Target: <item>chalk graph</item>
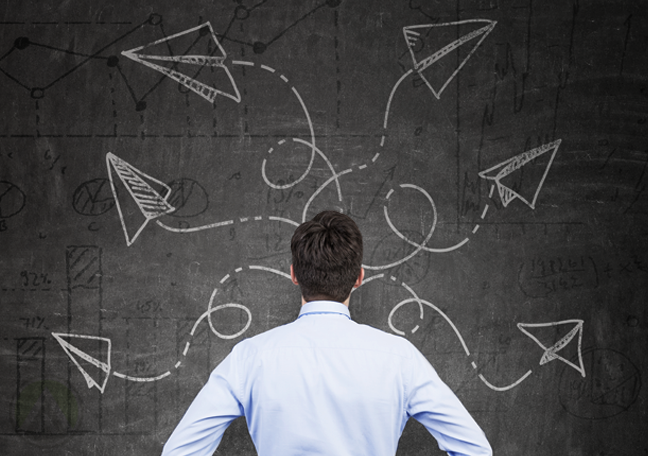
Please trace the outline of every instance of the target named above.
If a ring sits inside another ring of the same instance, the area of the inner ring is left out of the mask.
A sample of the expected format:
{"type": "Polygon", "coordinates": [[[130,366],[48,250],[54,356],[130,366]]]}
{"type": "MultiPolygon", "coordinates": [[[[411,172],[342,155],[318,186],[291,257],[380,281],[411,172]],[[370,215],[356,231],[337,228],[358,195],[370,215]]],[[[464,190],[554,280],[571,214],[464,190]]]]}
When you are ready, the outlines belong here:
{"type": "MultiPolygon", "coordinates": [[[[306,220],[309,208],[328,186],[334,185],[338,201],[344,201],[340,183],[360,173],[371,173],[385,150],[391,107],[399,88],[407,79],[416,75],[422,79],[435,99],[439,100],[455,77],[466,65],[496,26],[496,21],[483,19],[406,26],[401,29],[414,66],[402,74],[387,94],[379,150],[369,161],[338,171],[316,141],[315,129],[309,109],[296,85],[275,68],[248,60],[231,60],[209,22],[121,52],[123,56],[178,83],[209,103],[214,103],[218,97],[240,104],[246,100],[230,70],[239,67],[256,71],[278,84],[286,86],[299,106],[309,133],[308,140],[296,136],[279,139],[265,154],[258,174],[268,188],[279,190],[291,188],[304,180],[316,165],[328,170],[331,175],[314,189],[300,210],[302,218],[295,220],[279,215],[266,216],[254,213],[238,218],[225,217],[202,225],[178,228],[164,222],[164,218],[173,214],[177,209],[170,200],[172,189],[160,179],[177,179],[169,169],[169,175],[153,177],[137,166],[119,157],[119,150],[105,155],[107,175],[127,246],[132,247],[150,221],[154,221],[158,228],[184,235],[245,223],[283,223],[293,227],[306,220]],[[304,172],[289,182],[276,183],[266,167],[275,148],[290,146],[304,146],[311,154],[304,172]],[[176,39],[209,40],[210,54],[193,54],[193,45],[183,54],[170,54],[171,45],[176,39]],[[447,75],[434,76],[438,61],[465,45],[468,50],[447,75]],[[434,32],[462,26],[474,29],[449,42],[438,43],[434,32]],[[205,82],[204,76],[214,71],[222,73],[221,85],[205,82]],[[135,204],[135,216],[124,208],[135,204]]],[[[437,208],[432,195],[423,187],[409,183],[398,183],[387,188],[382,214],[386,225],[396,237],[415,248],[404,256],[385,264],[364,264],[363,268],[377,273],[365,279],[364,288],[380,277],[400,285],[409,297],[393,305],[386,323],[396,335],[415,334],[420,328],[419,324],[407,329],[397,327],[393,318],[406,306],[417,305],[421,321],[426,310],[434,312],[450,326],[469,360],[471,353],[460,331],[451,318],[430,300],[420,297],[411,286],[385,271],[398,266],[421,254],[447,254],[463,247],[479,229],[479,223],[475,224],[470,235],[453,245],[443,248],[433,248],[428,245],[434,234],[437,223],[437,208]],[[432,222],[422,241],[416,242],[399,229],[389,213],[388,202],[398,192],[414,192],[426,201],[432,222]]],[[[561,143],[559,139],[521,153],[513,153],[511,158],[480,172],[478,176],[492,183],[488,196],[492,198],[496,189],[502,205],[506,208],[516,198],[534,210],[561,143]],[[526,166],[539,164],[542,172],[518,176],[526,166]],[[508,181],[518,179],[515,189],[508,181]]],[[[181,357],[168,369],[157,375],[142,377],[119,372],[111,364],[112,341],[109,337],[78,332],[51,332],[53,336],[84,378],[88,387],[104,392],[110,376],[133,382],[154,382],[167,378],[181,366],[191,346],[191,341],[186,342],[181,357]]],[[[572,319],[537,323],[518,323],[518,329],[544,350],[539,365],[555,360],[561,361],[585,377],[581,347],[584,320],[572,319]],[[548,342],[536,333],[547,328],[562,332],[559,338],[548,342]],[[567,359],[558,352],[576,343],[577,360],[567,359]]],[[[188,335],[192,338],[201,324],[208,324],[213,334],[222,339],[237,339],[245,334],[255,317],[245,303],[229,302],[218,304],[219,290],[217,286],[212,292],[206,309],[194,323],[188,335]],[[239,331],[227,335],[216,330],[213,320],[224,309],[238,309],[246,315],[239,331]]],[[[255,271],[269,274],[273,277],[290,278],[286,272],[258,265],[237,268],[218,282],[222,286],[235,275],[255,271]]],[[[504,386],[496,386],[480,372],[477,377],[490,389],[503,393],[519,385],[533,373],[529,370],[513,382],[504,386]]],[[[479,220],[486,218],[490,205],[484,203],[479,220]]],[[[22,40],[13,47],[20,50],[32,43],[22,40]]],[[[266,45],[254,43],[255,52],[262,53],[266,45]]],[[[158,19],[153,16],[144,24],[155,25],[158,19]]],[[[471,366],[479,373],[477,362],[470,360],[471,366]]],[[[82,63],[98,56],[101,50],[82,63]]]]}

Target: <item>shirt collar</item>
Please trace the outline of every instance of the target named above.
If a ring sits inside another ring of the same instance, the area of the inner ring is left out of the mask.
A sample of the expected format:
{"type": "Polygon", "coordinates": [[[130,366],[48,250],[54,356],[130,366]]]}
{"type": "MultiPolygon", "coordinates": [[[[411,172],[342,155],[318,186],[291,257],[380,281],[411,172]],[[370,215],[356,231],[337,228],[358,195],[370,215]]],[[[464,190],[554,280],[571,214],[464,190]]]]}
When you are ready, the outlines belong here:
{"type": "Polygon", "coordinates": [[[328,314],[340,314],[350,319],[350,315],[348,307],[341,303],[333,301],[317,300],[319,301],[312,301],[302,305],[298,319],[307,315],[328,314]]]}

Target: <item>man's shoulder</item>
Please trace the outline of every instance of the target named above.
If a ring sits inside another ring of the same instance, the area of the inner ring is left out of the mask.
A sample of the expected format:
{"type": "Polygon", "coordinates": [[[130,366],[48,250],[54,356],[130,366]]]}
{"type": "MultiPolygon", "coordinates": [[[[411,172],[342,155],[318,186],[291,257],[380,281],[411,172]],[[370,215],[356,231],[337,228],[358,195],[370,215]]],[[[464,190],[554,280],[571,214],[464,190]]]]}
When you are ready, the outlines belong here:
{"type": "Polygon", "coordinates": [[[258,334],[248,337],[236,344],[235,348],[241,351],[252,352],[265,348],[268,348],[274,344],[289,337],[290,333],[294,330],[293,324],[295,323],[294,321],[289,323],[269,329],[258,334]]]}
{"type": "Polygon", "coordinates": [[[356,323],[356,327],[359,334],[366,342],[371,349],[372,346],[378,349],[386,350],[405,356],[410,357],[412,354],[412,350],[415,349],[414,345],[405,338],[395,334],[390,333],[378,328],[365,324],[356,323]]]}

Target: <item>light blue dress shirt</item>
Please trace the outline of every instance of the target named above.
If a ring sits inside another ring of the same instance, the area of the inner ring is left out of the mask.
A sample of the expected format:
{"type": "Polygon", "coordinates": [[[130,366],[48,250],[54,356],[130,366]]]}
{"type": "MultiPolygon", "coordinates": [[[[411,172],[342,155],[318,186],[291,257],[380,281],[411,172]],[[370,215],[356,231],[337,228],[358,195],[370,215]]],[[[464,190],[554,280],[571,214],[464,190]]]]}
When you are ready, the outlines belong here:
{"type": "Polygon", "coordinates": [[[416,418],[436,439],[440,448],[452,455],[493,455],[485,435],[455,395],[439,377],[425,357],[406,339],[351,321],[346,305],[329,301],[314,301],[303,305],[298,320],[240,342],[214,370],[165,445],[163,455],[212,455],[229,424],[238,416],[245,416],[250,434],[260,456],[327,455],[393,456],[396,452],[399,438],[409,417],[416,418]]]}

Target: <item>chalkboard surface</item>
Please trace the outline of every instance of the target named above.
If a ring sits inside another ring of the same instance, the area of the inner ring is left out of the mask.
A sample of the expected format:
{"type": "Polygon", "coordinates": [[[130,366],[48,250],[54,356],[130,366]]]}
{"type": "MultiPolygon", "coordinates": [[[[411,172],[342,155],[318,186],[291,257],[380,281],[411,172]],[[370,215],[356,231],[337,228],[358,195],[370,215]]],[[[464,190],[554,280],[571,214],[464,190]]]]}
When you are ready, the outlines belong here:
{"type": "MultiPolygon", "coordinates": [[[[648,453],[645,375],[648,333],[648,76],[646,7],[635,1],[480,0],[445,2],[417,0],[272,0],[49,2],[29,0],[5,6],[0,15],[0,302],[1,307],[0,444],[3,454],[156,454],[211,371],[240,340],[293,320],[299,312],[299,291],[288,279],[290,236],[297,225],[326,207],[350,214],[364,231],[366,283],[351,295],[352,318],[411,340],[426,356],[484,429],[497,455],[636,455],[648,453]]],[[[433,438],[415,421],[408,422],[397,455],[441,454],[433,438]]],[[[242,418],[229,427],[217,454],[256,455],[242,418]]]]}

